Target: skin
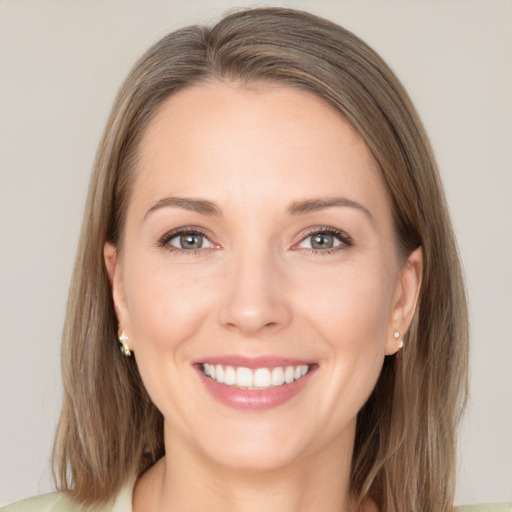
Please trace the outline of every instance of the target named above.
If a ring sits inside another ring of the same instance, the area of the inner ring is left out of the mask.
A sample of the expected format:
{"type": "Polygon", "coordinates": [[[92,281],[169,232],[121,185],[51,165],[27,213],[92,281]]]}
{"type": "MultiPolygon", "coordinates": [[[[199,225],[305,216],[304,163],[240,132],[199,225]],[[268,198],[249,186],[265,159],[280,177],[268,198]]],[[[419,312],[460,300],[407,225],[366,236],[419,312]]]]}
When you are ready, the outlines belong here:
{"type": "Polygon", "coordinates": [[[105,245],[105,260],[113,286],[113,295],[121,328],[126,332],[146,388],[165,418],[165,444],[168,455],[138,479],[133,496],[134,510],[211,511],[350,511],[349,474],[357,414],[375,385],[385,357],[400,349],[393,332],[406,333],[416,305],[422,265],[420,249],[401,261],[394,246],[391,208],[380,170],[358,134],[337,112],[310,93],[282,86],[261,85],[250,88],[214,81],[178,92],[161,106],[143,137],[121,248],[105,245]],[[303,391],[278,407],[262,411],[238,411],[216,400],[207,390],[193,362],[227,354],[302,358],[317,365],[303,391]],[[154,207],[167,196],[214,201],[221,213],[210,216],[173,205],[154,207]],[[287,211],[294,202],[335,196],[345,198],[362,206],[331,206],[296,215],[287,211]],[[173,229],[194,226],[206,233],[200,250],[181,249],[179,238],[160,240],[173,229]],[[312,235],[328,228],[343,231],[342,238],[328,238],[335,250],[311,247],[312,235]]]}

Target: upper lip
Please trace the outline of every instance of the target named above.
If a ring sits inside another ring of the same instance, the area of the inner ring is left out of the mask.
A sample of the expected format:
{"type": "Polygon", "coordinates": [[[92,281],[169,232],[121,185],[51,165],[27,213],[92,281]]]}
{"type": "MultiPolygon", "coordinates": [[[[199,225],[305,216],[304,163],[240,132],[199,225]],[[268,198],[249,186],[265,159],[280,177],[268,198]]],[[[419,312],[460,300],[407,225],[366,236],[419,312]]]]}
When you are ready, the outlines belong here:
{"type": "Polygon", "coordinates": [[[206,364],[239,367],[243,367],[251,369],[283,367],[289,366],[310,365],[314,362],[310,360],[275,356],[265,356],[251,357],[235,355],[224,355],[222,356],[214,356],[208,357],[198,360],[193,363],[195,365],[206,364]]]}

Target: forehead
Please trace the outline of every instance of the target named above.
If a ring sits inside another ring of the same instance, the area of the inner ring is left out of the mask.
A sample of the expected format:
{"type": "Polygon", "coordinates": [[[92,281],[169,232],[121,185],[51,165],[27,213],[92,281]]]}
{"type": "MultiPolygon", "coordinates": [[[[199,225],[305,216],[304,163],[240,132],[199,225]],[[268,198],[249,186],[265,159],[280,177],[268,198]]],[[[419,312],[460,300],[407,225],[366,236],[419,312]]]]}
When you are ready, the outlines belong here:
{"type": "Polygon", "coordinates": [[[213,81],[180,91],[162,104],[147,128],[139,149],[135,194],[146,195],[142,199],[148,202],[162,194],[209,197],[214,200],[241,198],[246,206],[258,202],[261,198],[279,195],[281,201],[303,199],[309,195],[352,194],[369,203],[388,198],[380,169],[362,139],[341,114],[321,99],[309,92],[286,86],[265,84],[249,87],[236,84],[213,81]]]}

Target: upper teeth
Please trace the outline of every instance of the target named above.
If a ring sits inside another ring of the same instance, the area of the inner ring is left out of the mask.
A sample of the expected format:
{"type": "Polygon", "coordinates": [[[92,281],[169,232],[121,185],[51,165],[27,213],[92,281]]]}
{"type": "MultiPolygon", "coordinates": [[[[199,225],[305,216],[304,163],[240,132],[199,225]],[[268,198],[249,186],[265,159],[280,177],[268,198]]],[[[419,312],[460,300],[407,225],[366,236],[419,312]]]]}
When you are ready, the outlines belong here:
{"type": "Polygon", "coordinates": [[[266,389],[272,387],[290,383],[301,378],[308,373],[309,369],[308,365],[268,368],[259,368],[254,370],[244,367],[239,367],[216,365],[204,363],[203,368],[204,374],[221,383],[231,386],[250,389],[266,389]]]}

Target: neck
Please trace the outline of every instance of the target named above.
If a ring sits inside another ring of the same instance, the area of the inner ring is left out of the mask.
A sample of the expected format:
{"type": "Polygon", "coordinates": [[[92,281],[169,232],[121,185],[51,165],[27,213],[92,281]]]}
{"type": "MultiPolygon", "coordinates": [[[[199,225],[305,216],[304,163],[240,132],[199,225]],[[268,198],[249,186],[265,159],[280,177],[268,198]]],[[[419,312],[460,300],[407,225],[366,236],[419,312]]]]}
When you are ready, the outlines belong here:
{"type": "Polygon", "coordinates": [[[281,512],[311,512],[321,510],[325,512],[352,512],[349,482],[353,434],[348,445],[344,439],[334,441],[313,455],[305,456],[286,466],[262,471],[241,470],[224,466],[194,450],[182,439],[166,435],[166,451],[169,455],[162,459],[138,479],[133,496],[133,512],[147,511],[197,512],[207,510],[211,512],[252,512],[264,510],[277,510],[281,512]]]}

